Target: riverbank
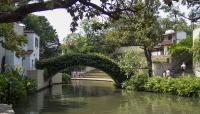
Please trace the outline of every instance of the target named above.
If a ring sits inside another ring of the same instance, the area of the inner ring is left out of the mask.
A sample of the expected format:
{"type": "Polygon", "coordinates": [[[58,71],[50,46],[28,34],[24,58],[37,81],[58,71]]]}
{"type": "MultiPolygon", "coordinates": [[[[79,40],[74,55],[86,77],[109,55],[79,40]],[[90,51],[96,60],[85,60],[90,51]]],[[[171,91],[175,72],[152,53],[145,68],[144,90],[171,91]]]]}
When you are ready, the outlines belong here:
{"type": "Polygon", "coordinates": [[[129,80],[123,83],[123,88],[130,90],[141,91],[159,93],[168,94],[181,96],[188,97],[200,97],[200,78],[199,78],[192,76],[182,76],[175,78],[168,77],[166,78],[158,77],[154,77],[148,78],[148,76],[144,75],[136,75],[138,76],[134,76],[129,80]]]}
{"type": "Polygon", "coordinates": [[[4,104],[0,104],[0,114],[15,114],[14,110],[13,110],[11,105],[4,104]]]}

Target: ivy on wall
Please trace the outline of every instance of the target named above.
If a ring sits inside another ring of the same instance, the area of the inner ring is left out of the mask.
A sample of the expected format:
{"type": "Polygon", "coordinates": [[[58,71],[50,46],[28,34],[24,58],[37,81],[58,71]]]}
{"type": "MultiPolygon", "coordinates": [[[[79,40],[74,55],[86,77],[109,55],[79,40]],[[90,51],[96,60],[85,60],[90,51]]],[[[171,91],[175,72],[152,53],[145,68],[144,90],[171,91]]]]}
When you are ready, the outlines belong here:
{"type": "Polygon", "coordinates": [[[200,61],[200,39],[198,39],[194,41],[193,50],[193,58],[194,62],[200,61]]]}

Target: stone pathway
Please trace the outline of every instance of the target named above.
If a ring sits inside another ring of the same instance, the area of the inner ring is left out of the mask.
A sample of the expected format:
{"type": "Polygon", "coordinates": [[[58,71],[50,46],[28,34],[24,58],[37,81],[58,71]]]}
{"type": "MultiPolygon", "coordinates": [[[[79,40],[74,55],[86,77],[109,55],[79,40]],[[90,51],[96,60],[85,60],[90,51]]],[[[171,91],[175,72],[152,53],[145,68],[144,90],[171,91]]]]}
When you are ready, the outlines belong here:
{"type": "Polygon", "coordinates": [[[15,114],[14,111],[15,110],[13,110],[11,105],[4,104],[0,104],[0,114],[15,114]]]}
{"type": "Polygon", "coordinates": [[[74,78],[71,78],[71,80],[89,80],[100,81],[104,81],[113,82],[113,80],[108,78],[85,78],[78,77],[74,78]]]}

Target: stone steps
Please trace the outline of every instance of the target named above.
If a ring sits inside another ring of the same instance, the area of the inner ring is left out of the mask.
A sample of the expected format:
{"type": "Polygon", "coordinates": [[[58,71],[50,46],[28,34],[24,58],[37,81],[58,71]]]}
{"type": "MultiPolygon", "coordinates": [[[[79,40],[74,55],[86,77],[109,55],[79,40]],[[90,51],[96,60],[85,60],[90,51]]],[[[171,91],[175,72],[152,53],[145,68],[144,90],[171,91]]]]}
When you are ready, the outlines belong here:
{"type": "Polygon", "coordinates": [[[15,114],[14,110],[13,110],[11,105],[4,104],[0,104],[0,114],[15,114]]]}
{"type": "Polygon", "coordinates": [[[88,72],[84,74],[84,78],[105,78],[110,79],[110,76],[104,72],[100,70],[96,69],[93,70],[88,72]]]}

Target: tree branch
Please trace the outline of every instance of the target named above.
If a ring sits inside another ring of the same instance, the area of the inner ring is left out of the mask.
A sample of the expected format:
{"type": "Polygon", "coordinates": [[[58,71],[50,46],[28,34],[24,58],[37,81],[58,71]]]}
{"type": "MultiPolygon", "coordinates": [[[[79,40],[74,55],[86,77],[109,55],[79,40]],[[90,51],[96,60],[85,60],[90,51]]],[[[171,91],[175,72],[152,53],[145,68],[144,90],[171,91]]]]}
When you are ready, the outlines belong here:
{"type": "Polygon", "coordinates": [[[77,2],[79,1],[82,4],[86,6],[91,7],[97,10],[103,14],[107,15],[112,18],[119,18],[114,15],[117,13],[122,12],[127,10],[133,13],[137,11],[128,8],[124,9],[116,9],[116,11],[107,11],[103,8],[89,1],[85,0],[51,0],[53,1],[40,2],[29,4],[27,4],[23,6],[21,6],[17,9],[13,11],[7,12],[0,12],[0,23],[6,23],[13,22],[22,21],[24,17],[31,13],[36,12],[50,10],[62,8],[68,9],[69,8],[77,2]]]}
{"type": "Polygon", "coordinates": [[[20,7],[14,11],[12,12],[0,12],[0,23],[5,23],[21,21],[25,16],[31,13],[41,11],[51,10],[61,8],[68,8],[70,7],[78,1],[79,0],[72,0],[64,1],[60,1],[56,0],[58,1],[52,1],[42,2],[30,4],[25,5],[20,7]]]}
{"type": "Polygon", "coordinates": [[[105,14],[113,18],[114,18],[111,12],[108,12],[104,10],[104,9],[97,5],[93,3],[89,2],[85,0],[79,0],[79,2],[86,6],[90,6],[96,9],[104,14],[105,14]]]}

